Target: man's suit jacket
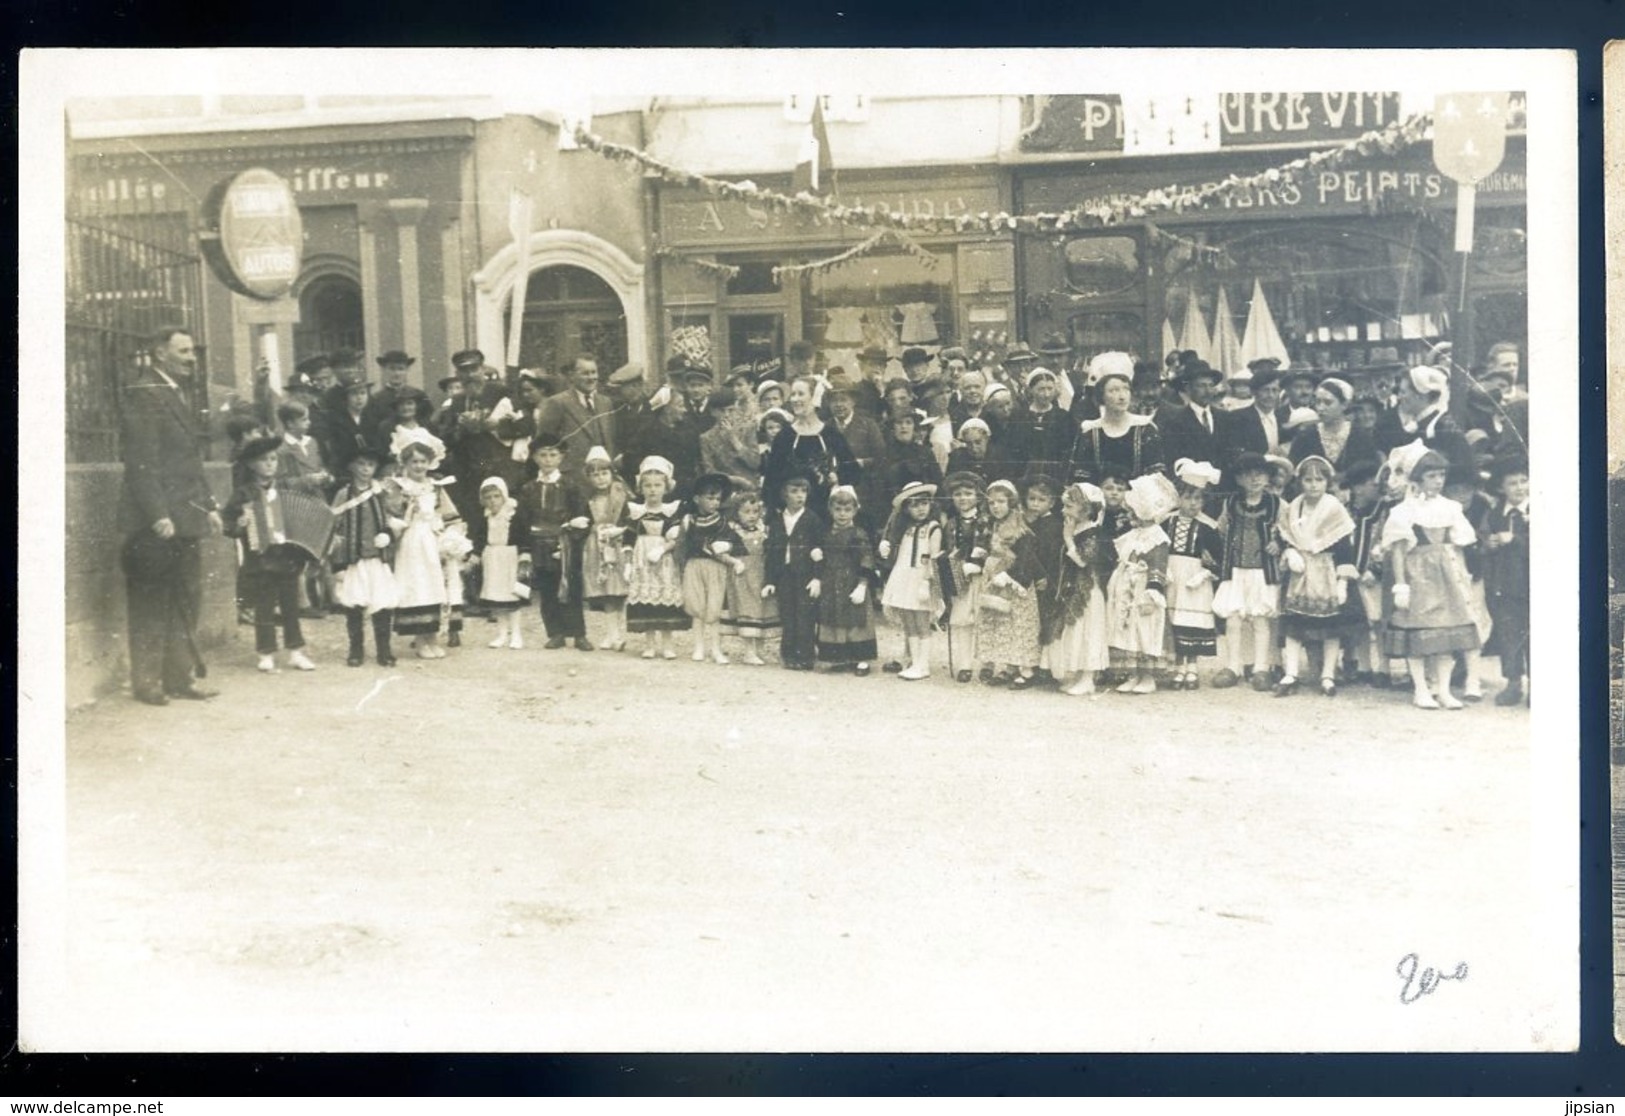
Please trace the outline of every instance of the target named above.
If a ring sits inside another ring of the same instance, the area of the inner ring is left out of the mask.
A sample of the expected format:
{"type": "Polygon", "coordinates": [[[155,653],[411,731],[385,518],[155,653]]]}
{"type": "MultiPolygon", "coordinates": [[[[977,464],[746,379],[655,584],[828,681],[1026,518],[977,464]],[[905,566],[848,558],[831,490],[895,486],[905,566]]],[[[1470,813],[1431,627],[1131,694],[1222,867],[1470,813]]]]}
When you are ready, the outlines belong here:
{"type": "Polygon", "coordinates": [[[218,507],[206,481],[199,442],[200,416],[194,415],[184,395],[151,369],[145,370],[124,390],[122,402],[122,434],[124,465],[124,483],[121,504],[121,525],[127,532],[148,529],[161,519],[170,518],[179,538],[202,538],[209,534],[208,512],[218,507]]]}
{"type": "Polygon", "coordinates": [[[564,448],[564,469],[576,474],[582,470],[587,452],[593,445],[602,445],[613,459],[617,452],[614,412],[615,406],[603,391],[594,394],[592,412],[585,409],[577,392],[572,388],[548,397],[543,406],[537,423],[538,431],[558,438],[564,448]]]}
{"type": "MultiPolygon", "coordinates": [[[[1271,449],[1261,416],[1255,406],[1250,405],[1226,413],[1221,427],[1223,434],[1223,459],[1211,462],[1222,469],[1227,469],[1230,462],[1242,452],[1269,454],[1271,449]]],[[[1286,444],[1284,418],[1276,412],[1278,447],[1286,444]]]]}
{"type": "Polygon", "coordinates": [[[1208,407],[1215,428],[1210,432],[1200,423],[1191,407],[1187,405],[1176,409],[1170,408],[1159,413],[1157,425],[1161,433],[1165,462],[1171,476],[1175,462],[1182,458],[1203,461],[1223,467],[1221,459],[1225,448],[1226,421],[1229,415],[1214,407],[1208,407]]]}

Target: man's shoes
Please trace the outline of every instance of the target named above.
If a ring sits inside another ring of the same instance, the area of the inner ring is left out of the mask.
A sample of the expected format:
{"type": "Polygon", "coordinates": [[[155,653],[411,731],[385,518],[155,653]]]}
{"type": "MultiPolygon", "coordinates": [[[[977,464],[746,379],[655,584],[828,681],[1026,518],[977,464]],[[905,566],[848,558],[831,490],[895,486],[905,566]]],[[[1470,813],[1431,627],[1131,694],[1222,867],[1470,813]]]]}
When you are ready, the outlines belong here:
{"type": "Polygon", "coordinates": [[[171,699],[197,701],[204,701],[217,697],[220,692],[193,684],[187,684],[186,686],[169,689],[164,694],[171,699]]]}
{"type": "Polygon", "coordinates": [[[135,700],[142,703],[155,706],[164,706],[170,703],[169,697],[162,690],[136,690],[131,693],[135,700]]]}
{"type": "Polygon", "coordinates": [[[392,654],[388,654],[380,653],[377,657],[377,665],[384,667],[392,667],[397,665],[398,661],[396,657],[392,654]]]}
{"type": "Polygon", "coordinates": [[[1504,688],[1495,698],[1494,702],[1497,706],[1506,707],[1516,706],[1522,702],[1524,697],[1522,687],[1517,683],[1512,683],[1504,688]]]}
{"type": "Polygon", "coordinates": [[[1223,668],[1214,675],[1210,685],[1216,689],[1223,689],[1235,687],[1239,680],[1238,675],[1232,670],[1228,668],[1223,668]]]}
{"type": "Polygon", "coordinates": [[[590,651],[594,650],[594,646],[588,638],[584,637],[579,637],[574,640],[576,649],[582,651],[590,651]]]}
{"type": "Polygon", "coordinates": [[[882,667],[883,672],[888,673],[900,673],[904,668],[903,664],[899,661],[895,660],[887,660],[882,667]]]}
{"type": "Polygon", "coordinates": [[[561,636],[549,638],[544,645],[545,649],[551,650],[564,648],[566,641],[564,637],[561,636]]]}
{"type": "Polygon", "coordinates": [[[447,647],[456,648],[461,647],[461,634],[460,630],[453,630],[449,632],[446,643],[447,647]]]}
{"type": "Polygon", "coordinates": [[[316,664],[306,656],[302,650],[297,649],[290,652],[288,658],[289,665],[297,670],[307,672],[316,670],[316,664]]]}

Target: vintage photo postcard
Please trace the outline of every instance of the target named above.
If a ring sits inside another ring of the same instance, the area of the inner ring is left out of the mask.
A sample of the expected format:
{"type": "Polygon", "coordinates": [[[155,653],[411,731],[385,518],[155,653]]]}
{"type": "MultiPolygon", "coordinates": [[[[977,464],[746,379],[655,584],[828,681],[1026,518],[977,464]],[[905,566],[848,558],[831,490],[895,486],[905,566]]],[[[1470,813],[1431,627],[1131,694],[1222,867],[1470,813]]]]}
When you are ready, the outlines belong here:
{"type": "Polygon", "coordinates": [[[21,400],[20,1045],[29,1051],[1562,1051],[1578,1044],[1576,59],[1559,51],[56,51],[22,55],[22,319],[21,400]]]}
{"type": "Polygon", "coordinates": [[[1625,110],[1620,99],[1625,96],[1625,44],[1614,40],[1604,50],[1604,140],[1607,295],[1607,407],[1609,653],[1611,813],[1613,876],[1615,1033],[1620,1036],[1625,987],[1622,963],[1625,958],[1625,892],[1621,885],[1621,870],[1625,863],[1625,830],[1619,817],[1625,793],[1625,709],[1621,683],[1625,676],[1622,633],[1625,629],[1625,370],[1625,215],[1625,110]]]}

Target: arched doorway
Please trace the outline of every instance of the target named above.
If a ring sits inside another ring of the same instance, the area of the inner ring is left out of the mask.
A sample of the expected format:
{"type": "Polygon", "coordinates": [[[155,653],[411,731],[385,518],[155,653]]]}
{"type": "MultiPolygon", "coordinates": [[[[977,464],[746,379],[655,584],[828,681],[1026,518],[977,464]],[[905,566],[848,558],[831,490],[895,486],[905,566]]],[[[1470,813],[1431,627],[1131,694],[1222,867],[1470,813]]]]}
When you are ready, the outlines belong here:
{"type": "MultiPolygon", "coordinates": [[[[610,371],[626,363],[628,351],[627,322],[620,297],[608,283],[591,271],[575,265],[562,264],[544,267],[532,272],[527,282],[519,361],[521,366],[552,372],[562,371],[579,353],[594,356],[601,370],[610,371]]],[[[503,314],[504,337],[511,327],[511,309],[503,314]]]]}
{"type": "MultiPolygon", "coordinates": [[[[648,344],[643,265],[609,242],[581,230],[551,229],[532,232],[524,254],[530,270],[526,288],[527,320],[531,301],[538,294],[530,287],[540,282],[545,290],[544,274],[557,267],[587,272],[601,281],[615,294],[621,316],[619,340],[599,353],[601,371],[610,371],[621,363],[647,364],[648,344]],[[605,354],[613,351],[625,354],[610,365],[605,354]]],[[[521,271],[521,254],[512,242],[499,249],[472,278],[475,294],[475,345],[489,356],[506,353],[507,343],[505,325],[510,318],[513,290],[521,271]]],[[[603,291],[578,283],[571,287],[589,295],[577,305],[562,307],[560,313],[590,309],[584,302],[597,302],[603,291]]],[[[574,353],[564,353],[560,359],[568,360],[574,353]]],[[[594,344],[588,344],[589,351],[597,351],[594,344]]]]}
{"type": "Polygon", "coordinates": [[[317,276],[305,284],[299,295],[300,317],[294,333],[296,361],[318,354],[330,353],[341,348],[360,349],[364,348],[364,332],[360,284],[345,274],[329,273],[317,276]]]}

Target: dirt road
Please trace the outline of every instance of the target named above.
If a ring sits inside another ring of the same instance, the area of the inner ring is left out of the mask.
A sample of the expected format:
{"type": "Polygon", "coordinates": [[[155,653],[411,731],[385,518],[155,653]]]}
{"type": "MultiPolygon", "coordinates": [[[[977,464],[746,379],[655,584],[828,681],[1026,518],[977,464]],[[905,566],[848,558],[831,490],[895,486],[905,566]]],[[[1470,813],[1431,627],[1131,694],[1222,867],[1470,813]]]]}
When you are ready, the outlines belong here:
{"type": "Polygon", "coordinates": [[[218,700],[156,709],[113,698],[68,718],[65,971],[60,1017],[86,1049],[622,1049],[1155,1050],[1525,1048],[1553,1041],[1552,975],[1576,960],[1542,952],[1550,868],[1533,860],[1529,712],[1483,704],[1458,713],[1414,711],[1399,695],[1362,689],[1281,700],[1240,690],[1079,699],[955,684],[943,670],[925,683],[641,660],[628,653],[486,649],[484,624],[446,661],[346,669],[334,620],[311,625],[318,672],[256,675],[248,637],[214,656],[218,700]],[[1407,1005],[1397,964],[1414,951],[1420,968],[1466,975],[1407,1005]]]}

